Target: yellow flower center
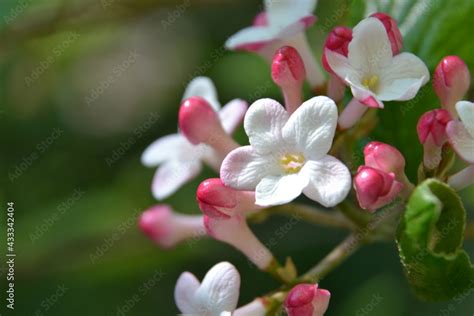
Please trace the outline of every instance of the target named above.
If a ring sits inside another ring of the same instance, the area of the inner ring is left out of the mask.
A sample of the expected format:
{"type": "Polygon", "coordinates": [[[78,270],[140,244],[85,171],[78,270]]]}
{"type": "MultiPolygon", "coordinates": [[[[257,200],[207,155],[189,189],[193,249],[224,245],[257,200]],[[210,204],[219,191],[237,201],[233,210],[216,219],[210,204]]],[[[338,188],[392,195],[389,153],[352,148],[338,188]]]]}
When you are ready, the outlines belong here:
{"type": "Polygon", "coordinates": [[[373,91],[377,88],[379,81],[379,77],[376,75],[370,75],[372,76],[368,76],[362,81],[362,85],[369,90],[373,91]]]}
{"type": "Polygon", "coordinates": [[[304,164],[305,160],[304,156],[301,154],[286,154],[280,159],[280,163],[283,169],[286,173],[291,174],[296,173],[300,171],[304,164]]]}

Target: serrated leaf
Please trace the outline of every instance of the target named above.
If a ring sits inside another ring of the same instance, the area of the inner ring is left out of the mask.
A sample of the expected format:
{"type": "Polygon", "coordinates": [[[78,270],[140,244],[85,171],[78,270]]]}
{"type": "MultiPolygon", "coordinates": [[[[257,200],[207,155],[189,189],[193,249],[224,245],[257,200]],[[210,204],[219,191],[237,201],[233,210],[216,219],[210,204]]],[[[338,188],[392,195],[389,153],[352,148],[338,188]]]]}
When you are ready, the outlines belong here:
{"type": "Polygon", "coordinates": [[[437,180],[429,179],[424,182],[415,189],[408,203],[406,211],[401,220],[398,231],[397,240],[400,257],[408,280],[417,296],[424,300],[433,301],[449,300],[465,292],[474,286],[474,267],[471,263],[468,254],[461,248],[462,244],[466,218],[465,210],[457,194],[447,185],[437,180]]]}

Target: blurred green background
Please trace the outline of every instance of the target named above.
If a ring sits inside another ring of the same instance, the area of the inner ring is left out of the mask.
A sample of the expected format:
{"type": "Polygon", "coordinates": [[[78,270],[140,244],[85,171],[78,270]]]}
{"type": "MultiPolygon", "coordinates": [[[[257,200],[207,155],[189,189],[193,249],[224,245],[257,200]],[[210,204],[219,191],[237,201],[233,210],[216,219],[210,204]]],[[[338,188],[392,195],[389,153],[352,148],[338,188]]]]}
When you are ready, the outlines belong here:
{"type": "MultiPolygon", "coordinates": [[[[136,220],[141,211],[157,202],[151,196],[150,185],[154,171],[139,164],[141,152],[156,138],[176,131],[179,102],[187,82],[196,75],[205,75],[214,79],[222,103],[237,97],[252,101],[261,97],[282,98],[271,81],[268,65],[256,55],[224,51],[222,46],[227,37],[249,24],[262,7],[261,1],[201,0],[160,1],[156,0],[34,0],[1,0],[0,5],[0,137],[1,141],[0,168],[3,175],[0,186],[1,222],[4,228],[6,203],[13,200],[16,211],[16,307],[14,312],[5,309],[5,265],[1,262],[2,301],[0,307],[1,315],[174,315],[178,312],[173,301],[174,283],[182,271],[191,271],[200,278],[215,263],[228,259],[238,268],[242,277],[240,305],[276,287],[276,283],[247,262],[238,252],[226,245],[207,239],[169,251],[160,250],[137,230],[136,220]]],[[[321,0],[317,9],[318,21],[307,34],[318,59],[326,33],[336,24],[354,25],[366,12],[389,11],[399,20],[405,34],[405,50],[418,54],[432,70],[444,55],[455,54],[465,59],[470,69],[474,69],[474,45],[472,38],[474,1],[373,1],[321,0]]],[[[366,246],[320,283],[333,294],[328,315],[473,315],[474,293],[467,293],[465,298],[446,303],[423,303],[414,298],[404,278],[394,243],[366,246]]],[[[397,145],[407,158],[410,179],[414,180],[421,155],[415,129],[417,119],[424,111],[440,106],[428,84],[414,101],[387,105],[385,110],[379,111],[380,123],[371,138],[397,145]]],[[[290,254],[301,272],[309,268],[335,246],[347,233],[297,222],[271,250],[281,259],[290,254]]],[[[166,201],[180,212],[199,213],[193,193],[201,180],[215,175],[209,170],[166,201]]],[[[265,243],[280,233],[289,219],[275,217],[263,224],[253,226],[255,232],[265,243]]],[[[474,190],[462,191],[469,217],[473,214],[474,190]]],[[[473,241],[465,243],[465,247],[474,258],[473,241]]],[[[0,248],[5,253],[5,234],[2,228],[0,248]]],[[[237,133],[240,142],[245,143],[243,131],[237,133]]]]}

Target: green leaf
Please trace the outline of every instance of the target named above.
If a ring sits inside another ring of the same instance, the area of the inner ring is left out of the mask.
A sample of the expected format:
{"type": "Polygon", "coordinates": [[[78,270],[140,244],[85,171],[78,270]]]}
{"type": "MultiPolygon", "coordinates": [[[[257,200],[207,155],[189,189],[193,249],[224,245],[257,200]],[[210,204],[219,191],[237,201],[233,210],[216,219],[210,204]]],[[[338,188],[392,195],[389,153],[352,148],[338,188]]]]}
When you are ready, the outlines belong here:
{"type": "Polygon", "coordinates": [[[455,192],[447,185],[437,180],[429,179],[417,187],[409,200],[406,211],[402,218],[398,229],[397,240],[400,257],[408,280],[416,294],[421,299],[431,301],[450,300],[474,287],[474,267],[471,263],[468,254],[462,249],[462,245],[466,219],[466,213],[461,201],[455,192]]]}

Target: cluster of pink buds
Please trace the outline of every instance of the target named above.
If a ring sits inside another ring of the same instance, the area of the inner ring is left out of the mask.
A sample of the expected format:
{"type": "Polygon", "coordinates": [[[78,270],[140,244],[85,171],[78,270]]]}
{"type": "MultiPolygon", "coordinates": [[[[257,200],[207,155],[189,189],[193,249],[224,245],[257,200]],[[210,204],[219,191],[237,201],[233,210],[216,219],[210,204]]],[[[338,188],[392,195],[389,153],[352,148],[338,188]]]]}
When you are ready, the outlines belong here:
{"type": "Polygon", "coordinates": [[[407,195],[412,186],[405,174],[405,160],[402,154],[394,147],[380,142],[370,142],[364,149],[364,155],[365,165],[360,166],[354,178],[354,186],[360,207],[369,211],[374,211],[390,203],[401,194],[407,195]]]}
{"type": "Polygon", "coordinates": [[[419,138],[424,147],[424,166],[430,170],[437,168],[442,159],[441,155],[443,146],[448,142],[447,126],[450,121],[457,117],[455,106],[456,102],[460,101],[466,93],[470,84],[470,75],[466,65],[461,58],[454,56],[447,56],[437,65],[433,78],[433,87],[440,100],[442,108],[429,111],[422,115],[419,120],[417,128],[419,138]]]}

